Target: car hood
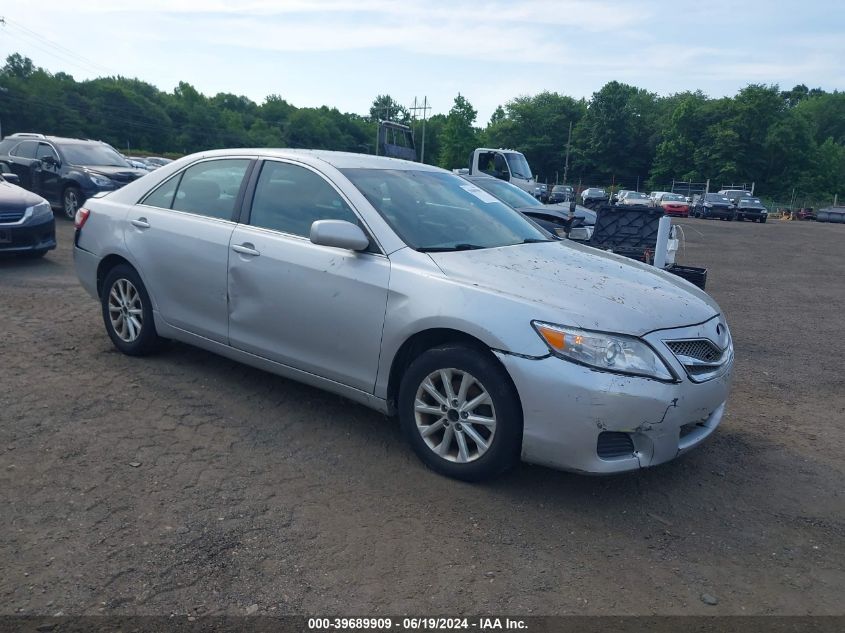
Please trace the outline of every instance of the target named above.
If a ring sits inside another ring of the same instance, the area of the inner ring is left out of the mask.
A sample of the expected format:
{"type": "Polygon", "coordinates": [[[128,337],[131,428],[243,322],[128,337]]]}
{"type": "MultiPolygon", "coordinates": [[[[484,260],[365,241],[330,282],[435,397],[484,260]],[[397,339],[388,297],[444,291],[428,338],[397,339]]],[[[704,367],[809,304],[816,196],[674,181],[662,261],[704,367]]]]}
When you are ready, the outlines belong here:
{"type": "Polygon", "coordinates": [[[0,211],[20,211],[27,208],[44,202],[44,198],[20,187],[2,180],[0,180],[0,211]]]}
{"type": "MultiPolygon", "coordinates": [[[[563,203],[559,204],[551,204],[539,206],[530,206],[517,208],[520,211],[527,214],[535,213],[555,216],[565,220],[569,218],[569,203],[563,203]]],[[[595,212],[587,208],[576,204],[575,217],[584,219],[584,224],[589,225],[594,225],[597,217],[595,212]]]]}
{"type": "Polygon", "coordinates": [[[719,307],[710,296],[681,278],[642,263],[571,242],[561,241],[466,251],[428,253],[447,277],[474,287],[508,296],[535,306],[534,318],[587,329],[616,332],[639,336],[651,331],[701,323],[719,314],[719,307]]]}
{"type": "Polygon", "coordinates": [[[79,168],[87,172],[102,175],[119,182],[129,182],[141,177],[149,173],[148,171],[140,168],[113,166],[79,166],[79,168]]]}

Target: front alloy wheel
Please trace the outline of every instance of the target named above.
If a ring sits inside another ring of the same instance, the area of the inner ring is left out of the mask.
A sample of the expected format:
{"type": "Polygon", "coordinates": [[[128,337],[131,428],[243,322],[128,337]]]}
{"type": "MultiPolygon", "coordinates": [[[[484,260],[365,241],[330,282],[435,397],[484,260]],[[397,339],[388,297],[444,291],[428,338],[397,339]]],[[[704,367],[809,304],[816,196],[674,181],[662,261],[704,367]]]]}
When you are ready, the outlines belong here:
{"type": "Polygon", "coordinates": [[[489,448],[494,438],[496,429],[496,412],[491,398],[481,382],[468,372],[453,368],[438,369],[426,377],[417,390],[414,405],[415,419],[417,430],[430,450],[445,460],[458,463],[467,463],[479,459],[489,448]]]}
{"type": "Polygon", "coordinates": [[[405,434],[419,458],[433,470],[447,476],[468,481],[476,481],[493,477],[514,465],[519,459],[522,435],[522,409],[516,389],[501,363],[487,349],[459,344],[450,344],[425,351],[413,361],[402,376],[397,403],[400,421],[405,434]]]}

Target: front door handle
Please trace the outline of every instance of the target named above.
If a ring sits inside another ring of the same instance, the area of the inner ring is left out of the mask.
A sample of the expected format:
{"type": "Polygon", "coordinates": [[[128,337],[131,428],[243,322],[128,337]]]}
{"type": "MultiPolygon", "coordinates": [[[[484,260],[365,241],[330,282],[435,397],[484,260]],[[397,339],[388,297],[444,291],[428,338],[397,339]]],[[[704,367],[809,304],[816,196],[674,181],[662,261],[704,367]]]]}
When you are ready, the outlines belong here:
{"type": "Polygon", "coordinates": [[[142,217],[140,218],[131,220],[132,225],[138,228],[145,229],[150,228],[150,225],[146,218],[142,217]]]}
{"type": "Polygon", "coordinates": [[[238,253],[243,255],[254,256],[259,256],[260,252],[254,248],[254,245],[250,243],[245,243],[240,245],[232,245],[232,250],[238,253]]]}

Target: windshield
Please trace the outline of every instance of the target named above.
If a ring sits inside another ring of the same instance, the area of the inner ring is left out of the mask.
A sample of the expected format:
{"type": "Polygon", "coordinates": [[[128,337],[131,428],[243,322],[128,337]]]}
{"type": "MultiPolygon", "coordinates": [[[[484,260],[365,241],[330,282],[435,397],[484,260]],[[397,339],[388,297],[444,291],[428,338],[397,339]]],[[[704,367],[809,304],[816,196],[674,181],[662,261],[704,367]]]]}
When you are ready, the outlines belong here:
{"type": "Polygon", "coordinates": [[[705,198],[707,201],[716,202],[730,202],[729,198],[723,195],[717,194],[707,194],[705,198]]]}
{"type": "Polygon", "coordinates": [[[678,194],[664,194],[661,199],[663,202],[670,201],[685,201],[684,197],[678,194]]]}
{"type": "Polygon", "coordinates": [[[102,144],[96,143],[87,144],[77,143],[60,146],[62,152],[66,161],[71,164],[86,166],[104,166],[131,167],[125,159],[112,149],[102,144]]]}
{"type": "Polygon", "coordinates": [[[516,186],[504,181],[496,179],[479,178],[471,181],[474,184],[483,189],[508,205],[515,208],[531,206],[532,207],[544,207],[543,203],[533,196],[516,186]]]}
{"type": "Polygon", "coordinates": [[[513,152],[506,152],[504,154],[512,175],[518,177],[518,178],[531,179],[532,175],[528,163],[522,154],[513,152]]]}
{"type": "Polygon", "coordinates": [[[539,241],[550,241],[548,236],[521,215],[472,183],[453,174],[425,171],[370,169],[357,168],[340,170],[361,192],[406,244],[419,251],[444,251],[489,248],[539,241]]]}
{"type": "Polygon", "coordinates": [[[640,192],[628,192],[626,196],[626,198],[633,199],[649,199],[647,195],[647,194],[640,192]]]}
{"type": "Polygon", "coordinates": [[[754,207],[758,206],[762,206],[761,200],[757,199],[744,198],[739,200],[739,206],[750,206],[754,207]]]}

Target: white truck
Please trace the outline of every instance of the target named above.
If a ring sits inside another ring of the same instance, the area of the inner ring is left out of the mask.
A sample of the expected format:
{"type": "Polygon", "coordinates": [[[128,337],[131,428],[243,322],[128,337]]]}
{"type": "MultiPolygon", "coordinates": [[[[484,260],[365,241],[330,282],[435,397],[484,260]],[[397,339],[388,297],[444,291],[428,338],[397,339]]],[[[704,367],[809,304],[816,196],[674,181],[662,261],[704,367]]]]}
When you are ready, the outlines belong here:
{"type": "Polygon", "coordinates": [[[515,150],[499,148],[476,148],[469,157],[469,176],[488,175],[510,182],[533,196],[537,196],[539,186],[523,154],[515,150]]]}

